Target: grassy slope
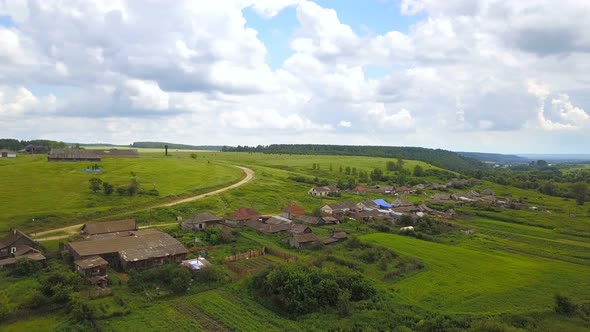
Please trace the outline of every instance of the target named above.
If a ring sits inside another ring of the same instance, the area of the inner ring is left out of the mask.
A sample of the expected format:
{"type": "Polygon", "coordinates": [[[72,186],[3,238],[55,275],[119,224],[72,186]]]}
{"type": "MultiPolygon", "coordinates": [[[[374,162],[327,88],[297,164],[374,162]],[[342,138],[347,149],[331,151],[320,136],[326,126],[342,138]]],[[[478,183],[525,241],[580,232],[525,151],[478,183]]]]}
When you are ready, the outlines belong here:
{"type": "Polygon", "coordinates": [[[180,158],[174,156],[166,158],[158,154],[142,154],[140,158],[131,159],[123,158],[105,158],[100,164],[104,171],[101,175],[85,174],[82,169],[93,163],[84,162],[76,163],[48,163],[45,156],[20,156],[15,159],[0,159],[0,182],[3,188],[11,188],[0,192],[0,229],[25,224],[27,229],[47,228],[48,224],[56,224],[74,223],[79,217],[111,209],[127,210],[131,206],[136,207],[160,200],[170,195],[187,195],[194,192],[202,192],[221,187],[238,180],[243,177],[243,173],[237,168],[207,162],[204,158],[194,160],[188,157],[180,158]],[[101,193],[95,194],[88,189],[88,179],[96,176],[117,186],[127,185],[131,178],[131,172],[135,173],[145,189],[157,188],[161,197],[147,196],[124,197],[116,194],[108,196],[101,193]],[[31,218],[37,219],[37,225],[32,225],[31,218]]]}
{"type": "Polygon", "coordinates": [[[387,247],[401,254],[417,258],[426,264],[426,270],[391,286],[391,290],[405,302],[432,310],[453,313],[469,313],[488,314],[525,312],[533,310],[547,310],[552,304],[552,295],[560,291],[572,292],[577,300],[587,300],[590,296],[590,267],[586,266],[487,249],[477,245],[467,246],[454,246],[418,240],[413,238],[390,234],[377,233],[363,236],[363,240],[387,247]]]}

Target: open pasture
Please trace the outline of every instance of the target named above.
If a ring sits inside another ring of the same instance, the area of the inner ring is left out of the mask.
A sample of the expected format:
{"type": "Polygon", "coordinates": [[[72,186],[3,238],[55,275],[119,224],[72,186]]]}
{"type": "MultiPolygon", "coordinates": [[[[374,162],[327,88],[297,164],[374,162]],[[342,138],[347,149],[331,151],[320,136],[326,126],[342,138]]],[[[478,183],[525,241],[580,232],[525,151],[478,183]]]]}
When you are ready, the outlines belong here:
{"type": "Polygon", "coordinates": [[[170,196],[185,196],[206,192],[223,187],[240,180],[244,175],[242,171],[229,165],[222,165],[201,159],[165,157],[160,154],[140,154],[140,158],[103,158],[102,162],[97,163],[104,171],[99,174],[86,173],[82,170],[95,162],[48,162],[45,155],[20,155],[14,159],[0,159],[0,182],[4,190],[0,190],[0,229],[11,227],[21,227],[31,231],[75,223],[85,217],[98,217],[116,212],[145,207],[160,201],[165,201],[170,196]],[[107,195],[101,192],[95,193],[91,192],[88,186],[88,179],[95,177],[112,184],[116,187],[128,185],[134,173],[143,189],[149,190],[154,188],[159,191],[160,196],[138,195],[130,197],[117,194],[107,195]]]}
{"type": "Polygon", "coordinates": [[[474,243],[456,246],[424,241],[413,238],[391,234],[377,233],[360,237],[365,241],[386,247],[403,255],[414,257],[424,262],[426,269],[391,286],[390,290],[405,303],[445,313],[494,314],[552,310],[554,293],[563,292],[569,293],[579,300],[587,300],[590,296],[590,267],[582,265],[489,249],[482,246],[477,246],[477,238],[473,239],[474,243]]]}

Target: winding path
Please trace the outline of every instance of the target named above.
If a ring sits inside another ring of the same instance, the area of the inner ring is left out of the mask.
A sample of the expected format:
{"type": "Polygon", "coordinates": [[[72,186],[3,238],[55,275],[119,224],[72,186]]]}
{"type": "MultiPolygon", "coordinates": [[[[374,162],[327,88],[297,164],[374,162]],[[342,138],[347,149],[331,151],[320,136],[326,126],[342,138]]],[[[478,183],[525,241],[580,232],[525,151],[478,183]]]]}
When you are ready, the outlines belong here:
{"type": "MultiPolygon", "coordinates": [[[[185,198],[179,199],[166,203],[143,208],[137,211],[147,210],[153,208],[168,207],[198,200],[206,198],[241,186],[251,181],[255,178],[255,172],[251,169],[245,167],[235,166],[243,171],[247,175],[241,181],[223,188],[202,194],[185,198]]],[[[64,239],[78,232],[82,228],[84,224],[78,224],[64,227],[40,232],[33,233],[33,238],[37,241],[46,241],[64,239]],[[46,235],[53,234],[55,233],[68,233],[59,235],[42,237],[46,235]]],[[[153,225],[151,226],[141,226],[138,228],[148,228],[158,225],[153,225]]],[[[170,223],[161,225],[170,225],[170,223]]]]}

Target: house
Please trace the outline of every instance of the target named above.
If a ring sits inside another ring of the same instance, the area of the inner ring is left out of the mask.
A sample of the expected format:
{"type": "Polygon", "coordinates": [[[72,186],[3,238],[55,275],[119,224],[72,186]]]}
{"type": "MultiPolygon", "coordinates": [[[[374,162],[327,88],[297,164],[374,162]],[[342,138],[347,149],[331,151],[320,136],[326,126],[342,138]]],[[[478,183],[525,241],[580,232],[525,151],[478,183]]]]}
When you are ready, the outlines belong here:
{"type": "Polygon", "coordinates": [[[373,210],[366,210],[354,212],[351,216],[354,220],[365,222],[369,222],[376,219],[381,219],[388,218],[387,214],[382,214],[382,213],[375,209],[371,209],[373,210]]]}
{"type": "Polygon", "coordinates": [[[102,222],[90,223],[85,224],[82,228],[80,233],[81,235],[98,237],[106,234],[113,235],[129,235],[133,232],[138,230],[137,224],[135,219],[127,219],[123,220],[119,220],[102,222]]]}
{"type": "Polygon", "coordinates": [[[260,232],[267,234],[273,234],[283,232],[287,232],[291,230],[292,224],[288,223],[272,224],[266,224],[266,223],[251,219],[244,222],[244,226],[248,227],[260,232]]]}
{"type": "Polygon", "coordinates": [[[48,156],[48,161],[68,161],[72,162],[81,161],[86,161],[101,162],[101,157],[97,152],[93,150],[71,149],[52,149],[48,156]]]}
{"type": "Polygon", "coordinates": [[[37,144],[29,144],[21,151],[32,154],[41,154],[48,153],[50,149],[48,146],[45,146],[37,144]]]}
{"type": "Polygon", "coordinates": [[[14,229],[8,232],[4,238],[0,239],[0,268],[16,264],[17,261],[21,259],[29,259],[40,262],[45,262],[46,260],[45,256],[41,254],[40,250],[35,249],[37,243],[28,236],[18,230],[14,229]]]}
{"type": "Polygon", "coordinates": [[[399,214],[414,214],[418,212],[421,212],[420,208],[417,207],[413,205],[409,205],[411,206],[401,206],[395,207],[394,206],[393,211],[399,214]]]}
{"type": "Polygon", "coordinates": [[[3,149],[1,150],[0,151],[0,158],[15,158],[17,156],[16,152],[4,149],[3,149]]]}
{"type": "Polygon", "coordinates": [[[414,190],[410,187],[406,186],[402,186],[395,189],[395,191],[396,194],[410,194],[414,193],[414,190]]]}
{"type": "Polygon", "coordinates": [[[315,245],[321,243],[320,239],[314,234],[312,233],[306,233],[302,234],[292,234],[288,239],[288,241],[289,245],[295,248],[303,248],[315,245]]]}
{"type": "Polygon", "coordinates": [[[434,195],[433,195],[431,199],[435,201],[448,201],[452,199],[451,194],[445,193],[438,193],[434,195]]]}
{"type": "Polygon", "coordinates": [[[223,219],[212,214],[208,212],[198,213],[191,216],[185,221],[181,223],[181,229],[187,231],[200,231],[205,229],[208,227],[223,221],[223,219]]]}
{"type": "Polygon", "coordinates": [[[379,209],[379,207],[375,202],[371,200],[367,200],[356,204],[356,208],[359,210],[370,210],[379,209]]]}
{"type": "Polygon", "coordinates": [[[481,191],[481,195],[488,196],[493,196],[495,195],[494,191],[493,191],[490,189],[485,189],[481,191]]]}
{"type": "Polygon", "coordinates": [[[263,222],[270,225],[287,224],[291,224],[292,222],[291,220],[281,216],[274,216],[263,222]]]}
{"type": "Polygon", "coordinates": [[[353,210],[356,208],[356,204],[355,204],[351,202],[338,202],[326,205],[321,208],[321,212],[324,214],[331,215],[341,215],[345,214],[349,211],[353,210]]]}
{"type": "Polygon", "coordinates": [[[293,224],[292,223],[291,228],[288,232],[293,234],[297,234],[312,233],[312,232],[311,228],[305,225],[295,224],[293,224]]]}
{"type": "Polygon", "coordinates": [[[293,219],[293,221],[305,224],[312,225],[319,225],[323,224],[323,221],[318,217],[312,216],[302,215],[300,216],[295,216],[293,219]]]}
{"type": "Polygon", "coordinates": [[[157,230],[140,230],[128,235],[93,238],[84,241],[72,242],[66,244],[66,250],[72,255],[74,262],[88,259],[95,256],[99,256],[103,259],[108,262],[108,266],[125,271],[132,269],[136,269],[147,268],[162,265],[166,263],[179,263],[188,255],[188,250],[179,242],[168,234],[157,230]]]}
{"type": "Polygon", "coordinates": [[[329,216],[325,216],[323,217],[322,218],[322,224],[328,225],[335,224],[340,224],[340,221],[336,218],[329,216]]]}
{"type": "Polygon", "coordinates": [[[339,189],[335,187],[327,186],[323,186],[321,187],[315,187],[311,188],[308,192],[309,195],[314,196],[327,196],[330,194],[334,194],[339,193],[339,189]]]}
{"type": "Polygon", "coordinates": [[[261,216],[261,214],[255,210],[250,208],[239,208],[231,214],[226,216],[223,221],[228,225],[233,226],[240,226],[244,225],[246,221],[251,220],[258,220],[261,216]]]}
{"type": "Polygon", "coordinates": [[[296,204],[290,204],[282,210],[282,217],[286,218],[291,219],[295,216],[305,215],[305,209],[302,207],[296,204]]]}
{"type": "Polygon", "coordinates": [[[388,209],[392,207],[392,204],[387,203],[385,200],[381,199],[376,199],[372,201],[381,209],[388,209]]]}
{"type": "Polygon", "coordinates": [[[410,201],[406,199],[402,198],[401,198],[393,201],[391,204],[394,207],[398,207],[413,206],[414,204],[410,201]]]}
{"type": "Polygon", "coordinates": [[[351,193],[359,195],[360,194],[365,194],[366,190],[366,188],[361,186],[358,186],[354,188],[351,191],[351,193]]]}
{"type": "Polygon", "coordinates": [[[91,278],[99,276],[106,276],[106,271],[108,266],[108,262],[101,257],[97,255],[74,261],[75,270],[83,277],[87,278],[91,278]]]}

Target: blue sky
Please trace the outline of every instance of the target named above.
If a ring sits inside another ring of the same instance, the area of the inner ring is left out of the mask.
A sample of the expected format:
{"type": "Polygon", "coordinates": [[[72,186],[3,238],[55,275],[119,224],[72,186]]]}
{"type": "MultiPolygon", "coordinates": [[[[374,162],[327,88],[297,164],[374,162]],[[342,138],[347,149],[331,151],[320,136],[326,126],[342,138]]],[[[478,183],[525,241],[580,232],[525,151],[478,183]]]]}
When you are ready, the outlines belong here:
{"type": "Polygon", "coordinates": [[[562,0],[557,7],[552,0],[525,1],[469,0],[228,0],[211,2],[188,0],[138,2],[130,0],[64,2],[57,0],[43,0],[43,7],[32,1],[0,2],[0,125],[5,136],[91,142],[96,141],[125,144],[140,140],[155,140],[194,144],[250,145],[280,143],[356,144],[420,146],[465,151],[517,153],[584,153],[590,140],[590,80],[590,1],[562,0]]]}

